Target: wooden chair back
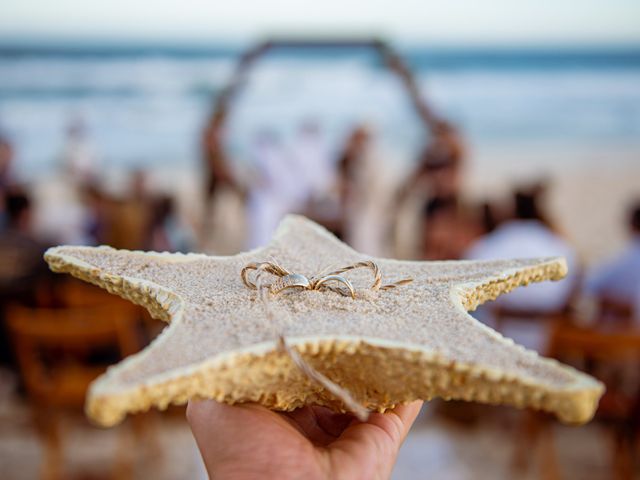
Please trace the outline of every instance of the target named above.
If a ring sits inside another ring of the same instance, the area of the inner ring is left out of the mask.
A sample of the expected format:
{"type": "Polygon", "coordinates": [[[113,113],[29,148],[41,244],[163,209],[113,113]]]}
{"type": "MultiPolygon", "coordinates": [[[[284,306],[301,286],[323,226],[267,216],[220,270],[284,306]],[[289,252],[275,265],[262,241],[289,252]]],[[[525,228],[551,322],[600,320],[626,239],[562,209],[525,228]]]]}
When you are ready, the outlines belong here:
{"type": "Polygon", "coordinates": [[[88,384],[106,369],[106,365],[85,362],[91,353],[101,349],[114,351],[120,358],[136,352],[140,347],[136,328],[137,312],[134,306],[118,303],[106,303],[102,305],[54,309],[34,309],[11,305],[7,311],[7,323],[24,383],[31,400],[53,406],[75,406],[82,405],[88,384]]]}
{"type": "Polygon", "coordinates": [[[640,411],[636,411],[640,406],[640,377],[629,383],[629,373],[637,372],[640,362],[640,328],[617,328],[597,325],[589,328],[575,326],[567,319],[557,322],[551,332],[548,355],[562,360],[579,359],[582,363],[582,367],[605,383],[607,390],[603,397],[597,414],[601,417],[616,420],[627,421],[640,415],[640,411]]]}
{"type": "Polygon", "coordinates": [[[605,360],[623,360],[630,357],[640,358],[640,328],[636,329],[609,328],[598,327],[592,328],[575,326],[568,318],[556,323],[551,335],[548,355],[555,356],[578,354],[605,360]]]}

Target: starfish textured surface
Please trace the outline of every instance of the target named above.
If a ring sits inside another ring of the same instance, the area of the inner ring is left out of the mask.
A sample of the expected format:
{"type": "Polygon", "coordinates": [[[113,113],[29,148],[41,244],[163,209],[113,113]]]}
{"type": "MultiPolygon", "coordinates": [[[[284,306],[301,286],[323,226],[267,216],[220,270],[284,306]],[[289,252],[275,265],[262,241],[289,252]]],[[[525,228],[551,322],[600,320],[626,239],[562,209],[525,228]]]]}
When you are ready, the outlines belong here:
{"type": "Polygon", "coordinates": [[[245,287],[239,273],[247,263],[273,260],[293,272],[310,277],[327,269],[370,259],[347,246],[321,227],[303,217],[289,216],[283,221],[269,246],[230,257],[114,250],[109,247],[54,247],[44,255],[53,271],[69,273],[146,307],[153,316],[171,323],[146,349],[106,371],[90,388],[86,407],[88,415],[100,425],[115,425],[128,413],[184,403],[191,398],[210,398],[229,403],[253,401],[275,409],[290,410],[311,402],[343,410],[342,403],[319,385],[309,380],[277,345],[279,334],[314,368],[348,391],[367,408],[379,411],[420,398],[440,397],[535,408],[552,412],[567,423],[583,423],[593,416],[604,387],[592,378],[554,360],[542,358],[507,339],[470,316],[468,311],[518,286],[541,280],[560,280],[566,273],[566,262],[562,258],[486,261],[419,262],[375,259],[386,283],[412,276],[414,282],[386,291],[370,291],[371,275],[363,270],[346,273],[358,292],[355,300],[328,290],[291,291],[270,297],[275,318],[269,319],[256,291],[245,287]]]}

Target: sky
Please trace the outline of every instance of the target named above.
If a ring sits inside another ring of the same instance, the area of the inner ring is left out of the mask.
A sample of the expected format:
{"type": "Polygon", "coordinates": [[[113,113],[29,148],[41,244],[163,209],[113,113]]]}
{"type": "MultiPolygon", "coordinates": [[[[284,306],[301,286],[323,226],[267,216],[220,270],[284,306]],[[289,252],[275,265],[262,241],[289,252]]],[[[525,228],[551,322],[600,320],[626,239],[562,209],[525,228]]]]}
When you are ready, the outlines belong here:
{"type": "Polygon", "coordinates": [[[89,38],[111,40],[170,41],[247,40],[271,34],[377,34],[400,42],[458,44],[591,44],[640,44],[640,0],[443,0],[436,2],[428,0],[325,0],[310,2],[299,0],[283,0],[263,1],[237,0],[0,0],[0,37],[26,39],[66,39],[89,38]]]}

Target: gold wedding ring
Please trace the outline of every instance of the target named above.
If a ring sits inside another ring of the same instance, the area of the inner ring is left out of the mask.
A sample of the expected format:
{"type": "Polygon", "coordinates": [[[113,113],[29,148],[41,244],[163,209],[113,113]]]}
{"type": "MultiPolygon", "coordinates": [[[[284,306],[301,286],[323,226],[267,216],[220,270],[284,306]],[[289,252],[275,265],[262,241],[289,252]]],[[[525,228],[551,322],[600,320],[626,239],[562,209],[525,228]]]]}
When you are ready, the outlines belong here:
{"type": "MultiPolygon", "coordinates": [[[[318,290],[323,285],[328,282],[334,281],[341,283],[346,286],[350,296],[354,299],[356,295],[355,290],[351,282],[344,277],[339,275],[327,275],[317,280],[314,284],[314,290],[318,290]]],[[[332,289],[333,291],[337,291],[346,296],[342,289],[332,289]]]]}

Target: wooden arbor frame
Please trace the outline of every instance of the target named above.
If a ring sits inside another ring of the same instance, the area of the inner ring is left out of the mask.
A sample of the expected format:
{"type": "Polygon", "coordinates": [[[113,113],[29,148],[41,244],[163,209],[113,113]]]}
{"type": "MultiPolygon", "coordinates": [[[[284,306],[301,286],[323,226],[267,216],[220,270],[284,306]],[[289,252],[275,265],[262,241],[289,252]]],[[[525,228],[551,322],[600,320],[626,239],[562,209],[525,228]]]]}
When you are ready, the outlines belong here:
{"type": "MultiPolygon", "coordinates": [[[[449,125],[431,109],[421,94],[412,72],[401,57],[385,42],[379,39],[373,38],[273,38],[261,42],[244,52],[240,57],[230,79],[215,100],[210,119],[222,127],[228,120],[228,113],[232,108],[238,94],[244,87],[248,78],[258,61],[274,51],[291,50],[325,51],[338,50],[367,50],[375,53],[381,64],[398,77],[417,115],[425,141],[441,134],[444,126],[449,125]]],[[[210,181],[207,186],[207,205],[205,212],[204,225],[210,225],[211,217],[210,213],[212,193],[211,185],[216,182],[210,181]]],[[[335,232],[335,226],[327,219],[315,219],[319,222],[335,232]]],[[[224,162],[225,155],[224,146],[221,141],[218,147],[218,158],[224,162]]],[[[228,175],[223,164],[222,169],[223,177],[228,175]]]]}
{"type": "Polygon", "coordinates": [[[230,81],[217,98],[214,107],[213,116],[220,115],[227,111],[232,101],[244,84],[252,68],[260,58],[273,51],[288,49],[307,49],[311,50],[328,49],[369,49],[377,53],[385,66],[399,77],[407,92],[427,135],[433,132],[440,120],[427,105],[421,95],[411,72],[400,56],[385,42],[376,38],[368,39],[326,39],[318,38],[296,39],[279,38],[264,41],[247,50],[240,58],[230,81]]]}

